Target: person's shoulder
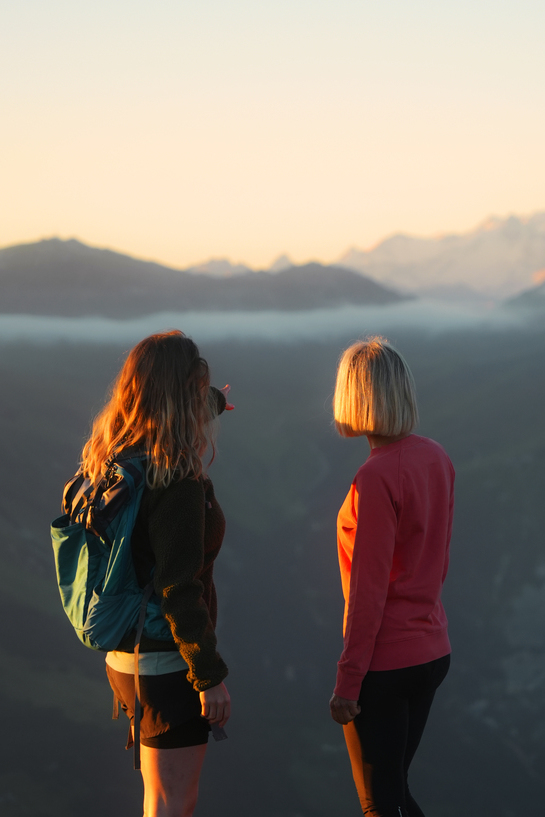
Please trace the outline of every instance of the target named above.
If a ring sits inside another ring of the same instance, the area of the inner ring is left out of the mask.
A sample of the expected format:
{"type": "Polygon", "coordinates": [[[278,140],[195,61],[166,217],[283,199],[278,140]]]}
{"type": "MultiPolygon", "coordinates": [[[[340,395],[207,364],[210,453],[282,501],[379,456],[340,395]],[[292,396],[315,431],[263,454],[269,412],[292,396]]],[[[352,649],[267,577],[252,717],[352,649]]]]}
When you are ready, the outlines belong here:
{"type": "Polygon", "coordinates": [[[434,451],[438,454],[448,458],[448,455],[445,449],[440,443],[435,440],[431,438],[415,435],[416,439],[423,445],[434,451]]]}
{"type": "Polygon", "coordinates": [[[166,504],[182,502],[186,504],[203,501],[206,489],[206,478],[202,477],[196,477],[192,475],[180,478],[179,476],[175,475],[167,486],[159,486],[155,488],[146,487],[145,492],[145,496],[152,507],[162,506],[166,504]]]}
{"type": "Polygon", "coordinates": [[[427,456],[431,456],[442,462],[454,471],[450,457],[443,446],[438,442],[430,438],[417,435],[411,435],[414,437],[416,445],[414,449],[417,452],[426,452],[427,456]]]}
{"type": "Polygon", "coordinates": [[[379,456],[370,456],[360,467],[356,473],[353,483],[359,491],[364,486],[370,483],[379,480],[388,480],[389,476],[392,472],[392,462],[389,457],[379,456]]]}
{"type": "Polygon", "coordinates": [[[207,478],[203,475],[196,477],[192,474],[186,476],[182,477],[175,475],[169,485],[165,490],[167,490],[177,494],[192,495],[203,495],[206,489],[207,478]]]}

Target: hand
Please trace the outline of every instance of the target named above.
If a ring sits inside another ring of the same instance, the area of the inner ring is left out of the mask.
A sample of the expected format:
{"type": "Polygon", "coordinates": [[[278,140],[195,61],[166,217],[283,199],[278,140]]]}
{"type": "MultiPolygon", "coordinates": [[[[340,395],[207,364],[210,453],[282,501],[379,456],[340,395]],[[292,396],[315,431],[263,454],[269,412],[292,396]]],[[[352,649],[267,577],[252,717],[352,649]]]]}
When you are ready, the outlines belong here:
{"type": "Polygon", "coordinates": [[[201,712],[202,717],[206,718],[211,723],[218,723],[221,728],[226,724],[230,716],[230,697],[224,683],[223,683],[200,692],[199,695],[202,707],[201,712]]]}
{"type": "Polygon", "coordinates": [[[333,694],[329,702],[331,717],[339,724],[345,725],[352,721],[362,710],[357,701],[353,701],[345,699],[333,694]]]}
{"type": "Polygon", "coordinates": [[[228,384],[221,389],[218,390],[224,395],[226,399],[226,403],[225,410],[228,411],[232,410],[236,407],[235,406],[227,401],[227,397],[231,389],[230,384],[229,386],[228,384]]]}

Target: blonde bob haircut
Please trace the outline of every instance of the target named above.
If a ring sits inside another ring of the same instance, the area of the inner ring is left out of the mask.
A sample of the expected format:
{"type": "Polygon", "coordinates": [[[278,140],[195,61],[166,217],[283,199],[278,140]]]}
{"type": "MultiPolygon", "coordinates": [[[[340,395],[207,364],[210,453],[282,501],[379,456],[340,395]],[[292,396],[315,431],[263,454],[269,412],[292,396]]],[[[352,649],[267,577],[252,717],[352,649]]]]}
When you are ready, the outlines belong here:
{"type": "Polygon", "coordinates": [[[202,458],[209,442],[214,446],[210,436],[210,422],[216,413],[210,402],[210,377],[208,364],[200,355],[196,344],[179,330],[149,336],[136,345],[130,352],[112,387],[110,398],[93,423],[91,434],[82,451],[81,470],[96,485],[106,472],[109,459],[126,448],[133,447],[147,456],[147,484],[152,488],[167,487],[174,478],[198,478],[203,472],[202,458]]]}
{"type": "Polygon", "coordinates": [[[406,361],[385,339],[377,336],[356,343],[345,350],[339,361],[333,404],[335,428],[342,437],[355,437],[365,435],[377,435],[391,437],[409,434],[418,423],[418,413],[414,380],[406,361]]]}

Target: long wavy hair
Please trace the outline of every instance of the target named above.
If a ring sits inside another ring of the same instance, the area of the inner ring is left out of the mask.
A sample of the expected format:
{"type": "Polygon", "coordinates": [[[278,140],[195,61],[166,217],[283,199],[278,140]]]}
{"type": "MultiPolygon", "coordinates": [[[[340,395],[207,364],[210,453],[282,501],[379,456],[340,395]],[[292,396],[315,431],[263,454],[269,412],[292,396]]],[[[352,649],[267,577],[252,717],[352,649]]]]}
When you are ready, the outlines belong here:
{"type": "Polygon", "coordinates": [[[209,396],[210,377],[208,364],[200,355],[196,344],[179,330],[150,335],[136,345],[130,352],[112,387],[110,398],[93,423],[91,434],[82,451],[81,470],[96,485],[106,472],[108,460],[123,450],[133,446],[147,457],[147,484],[152,488],[168,486],[173,479],[187,477],[198,478],[203,472],[202,458],[209,443],[214,447],[211,431],[211,421],[214,415],[209,396]]]}

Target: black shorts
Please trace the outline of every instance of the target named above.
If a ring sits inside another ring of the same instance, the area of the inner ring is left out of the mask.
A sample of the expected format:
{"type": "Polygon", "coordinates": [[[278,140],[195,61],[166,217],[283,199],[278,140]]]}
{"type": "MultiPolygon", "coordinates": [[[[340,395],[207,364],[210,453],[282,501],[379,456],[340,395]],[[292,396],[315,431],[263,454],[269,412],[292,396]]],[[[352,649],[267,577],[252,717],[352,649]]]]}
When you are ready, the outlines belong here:
{"type": "MultiPolygon", "coordinates": [[[[208,721],[200,716],[201,708],[199,694],[186,679],[187,670],[160,675],[140,675],[140,688],[142,712],[140,726],[140,741],[142,745],[161,749],[185,747],[206,744],[210,728],[208,721]]],[[[119,672],[106,665],[107,675],[113,691],[119,700],[124,711],[133,723],[135,694],[133,675],[119,672]]]]}

